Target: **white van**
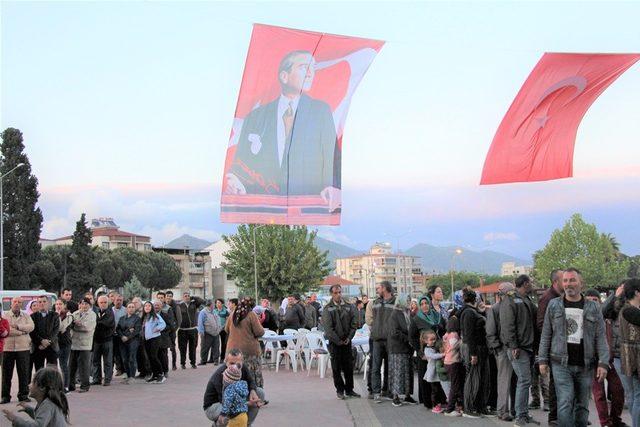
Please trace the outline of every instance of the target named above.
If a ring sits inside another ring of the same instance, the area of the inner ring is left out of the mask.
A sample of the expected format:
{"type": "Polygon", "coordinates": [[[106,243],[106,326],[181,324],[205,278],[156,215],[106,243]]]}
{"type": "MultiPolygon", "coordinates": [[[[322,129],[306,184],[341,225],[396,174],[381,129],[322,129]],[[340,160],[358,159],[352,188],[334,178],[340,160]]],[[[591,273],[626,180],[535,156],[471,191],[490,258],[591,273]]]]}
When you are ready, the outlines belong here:
{"type": "Polygon", "coordinates": [[[21,297],[23,302],[22,310],[31,312],[27,309],[32,301],[37,299],[38,297],[45,296],[49,299],[51,309],[53,310],[56,299],[57,301],[57,296],[53,293],[42,290],[7,290],[3,291],[0,291],[0,296],[2,303],[2,311],[8,311],[11,307],[11,300],[15,297],[21,297]]]}

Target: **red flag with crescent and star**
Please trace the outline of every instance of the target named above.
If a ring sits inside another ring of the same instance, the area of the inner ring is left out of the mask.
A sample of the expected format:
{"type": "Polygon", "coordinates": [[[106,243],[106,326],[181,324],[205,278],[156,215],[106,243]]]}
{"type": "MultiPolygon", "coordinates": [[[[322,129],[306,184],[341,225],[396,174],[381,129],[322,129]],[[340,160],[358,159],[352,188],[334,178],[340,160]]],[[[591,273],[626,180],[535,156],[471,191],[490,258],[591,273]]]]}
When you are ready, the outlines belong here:
{"type": "Polygon", "coordinates": [[[573,173],[573,155],[577,129],[585,113],[598,96],[624,72],[640,59],[640,54],[599,54],[545,53],[525,82],[499,126],[485,161],[480,185],[550,180],[571,177],[573,173]]]}

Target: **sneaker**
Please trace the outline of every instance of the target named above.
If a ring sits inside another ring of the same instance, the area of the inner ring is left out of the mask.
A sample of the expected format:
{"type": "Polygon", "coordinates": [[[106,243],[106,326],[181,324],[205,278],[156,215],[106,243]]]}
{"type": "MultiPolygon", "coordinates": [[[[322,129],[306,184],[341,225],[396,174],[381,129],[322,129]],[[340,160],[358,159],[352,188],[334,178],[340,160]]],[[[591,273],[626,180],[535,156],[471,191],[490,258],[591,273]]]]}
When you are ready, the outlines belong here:
{"type": "Polygon", "coordinates": [[[519,419],[516,419],[513,425],[515,427],[523,427],[527,425],[527,420],[522,418],[517,418],[519,419]]]}
{"type": "Polygon", "coordinates": [[[186,365],[182,364],[181,367],[181,369],[184,369],[182,370],[186,369],[186,365]]]}
{"type": "Polygon", "coordinates": [[[538,425],[538,426],[542,424],[540,422],[536,420],[532,417],[528,415],[526,419],[526,422],[529,424],[538,425]]]}
{"type": "Polygon", "coordinates": [[[85,389],[81,388],[79,390],[78,388],[78,393],[85,393],[89,391],[89,389],[85,389]]]}
{"type": "Polygon", "coordinates": [[[501,414],[503,415],[499,415],[498,418],[499,420],[507,422],[511,422],[514,421],[514,417],[513,417],[509,414],[501,414]]]}
{"type": "Polygon", "coordinates": [[[463,412],[462,416],[466,418],[477,419],[482,418],[482,416],[480,413],[474,412],[468,411],[470,412],[464,411],[466,412],[463,412]]]}
{"type": "Polygon", "coordinates": [[[350,391],[345,393],[345,396],[351,398],[360,398],[361,396],[361,395],[353,391],[350,391]]]}
{"type": "Polygon", "coordinates": [[[442,408],[440,404],[437,404],[432,410],[431,412],[437,414],[439,414],[443,412],[442,408]]]}
{"type": "Polygon", "coordinates": [[[106,381],[103,383],[103,387],[104,386],[106,387],[111,385],[110,381],[106,381]]]}
{"type": "Polygon", "coordinates": [[[411,396],[406,396],[404,400],[404,404],[405,403],[413,405],[417,404],[418,402],[414,400],[411,396]]]}
{"type": "Polygon", "coordinates": [[[197,366],[195,364],[191,364],[191,368],[193,369],[197,369],[197,366]]]}
{"type": "Polygon", "coordinates": [[[402,405],[402,403],[398,396],[397,396],[393,398],[392,402],[392,406],[397,407],[403,406],[402,405]]]}
{"type": "Polygon", "coordinates": [[[462,415],[462,413],[457,410],[452,410],[452,411],[444,413],[444,416],[451,417],[461,417],[462,415]]]}
{"type": "Polygon", "coordinates": [[[374,394],[371,392],[369,392],[367,396],[367,399],[372,400],[374,399],[374,394]]]}
{"type": "Polygon", "coordinates": [[[548,403],[545,402],[543,406],[543,410],[544,412],[548,412],[550,411],[550,407],[548,403]]]}
{"type": "Polygon", "coordinates": [[[493,418],[495,418],[497,415],[498,414],[494,411],[490,409],[486,409],[486,410],[481,412],[482,415],[486,417],[493,418]]]}
{"type": "Polygon", "coordinates": [[[115,374],[115,376],[122,376],[124,373],[124,371],[118,370],[117,370],[115,374]]]}
{"type": "Polygon", "coordinates": [[[166,381],[166,377],[164,376],[159,376],[155,382],[155,383],[160,384],[164,383],[166,381]]]}
{"type": "Polygon", "coordinates": [[[157,381],[158,377],[154,376],[149,377],[144,380],[148,383],[151,383],[157,381]]]}
{"type": "Polygon", "coordinates": [[[345,400],[345,395],[344,393],[340,393],[338,392],[337,394],[337,398],[340,400],[345,400]]]}
{"type": "Polygon", "coordinates": [[[382,403],[382,398],[380,394],[375,394],[373,400],[374,398],[374,402],[380,404],[378,403],[382,403]]]}

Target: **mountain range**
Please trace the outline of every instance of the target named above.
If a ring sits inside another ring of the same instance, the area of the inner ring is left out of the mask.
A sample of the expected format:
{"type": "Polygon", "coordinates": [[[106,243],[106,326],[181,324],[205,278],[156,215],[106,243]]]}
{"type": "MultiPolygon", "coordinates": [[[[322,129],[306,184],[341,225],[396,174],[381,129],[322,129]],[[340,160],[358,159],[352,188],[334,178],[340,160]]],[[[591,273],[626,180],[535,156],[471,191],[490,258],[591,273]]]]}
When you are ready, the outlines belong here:
{"type": "MultiPolygon", "coordinates": [[[[453,258],[454,269],[460,271],[478,272],[485,274],[500,274],[502,263],[511,261],[519,265],[531,265],[532,261],[516,257],[500,252],[484,250],[479,252],[463,248],[461,254],[456,254],[457,246],[440,247],[422,243],[414,246],[403,252],[408,255],[420,257],[423,272],[436,274],[451,271],[453,258]]],[[[322,251],[328,251],[328,257],[332,265],[335,266],[335,259],[362,254],[367,252],[327,240],[316,236],[315,242],[317,247],[322,251]]]]}

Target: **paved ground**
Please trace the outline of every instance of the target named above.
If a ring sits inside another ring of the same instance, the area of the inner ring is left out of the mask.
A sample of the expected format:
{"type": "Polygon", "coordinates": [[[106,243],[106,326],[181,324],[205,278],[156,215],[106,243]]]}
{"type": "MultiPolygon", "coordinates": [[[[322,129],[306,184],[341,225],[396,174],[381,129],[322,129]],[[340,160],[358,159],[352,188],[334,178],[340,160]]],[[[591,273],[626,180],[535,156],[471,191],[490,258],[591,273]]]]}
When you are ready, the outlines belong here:
{"type": "MultiPolygon", "coordinates": [[[[310,378],[303,372],[294,373],[285,369],[277,373],[265,369],[264,374],[269,405],[261,410],[255,426],[322,427],[364,426],[371,427],[436,425],[491,427],[513,425],[492,419],[473,420],[462,418],[446,418],[432,413],[420,405],[393,408],[389,402],[378,404],[365,398],[365,387],[361,375],[356,377],[357,391],[363,394],[363,399],[351,399],[344,402],[336,399],[330,372],[328,377],[320,379],[313,369],[310,378]]],[[[140,383],[133,385],[124,385],[116,378],[111,387],[93,386],[88,394],[69,393],[73,426],[111,427],[142,426],[210,426],[202,410],[202,399],[205,386],[214,366],[208,365],[194,370],[190,369],[173,372],[167,382],[161,385],[151,385],[140,383]]],[[[546,421],[546,413],[533,410],[533,416],[540,421],[546,421]]],[[[0,408],[14,409],[17,386],[14,381],[13,392],[14,402],[0,408]]],[[[591,414],[592,425],[598,426],[594,409],[591,414]]],[[[1,416],[0,427],[9,426],[8,421],[1,416]]],[[[630,424],[629,412],[625,411],[626,422],[630,424]]]]}

